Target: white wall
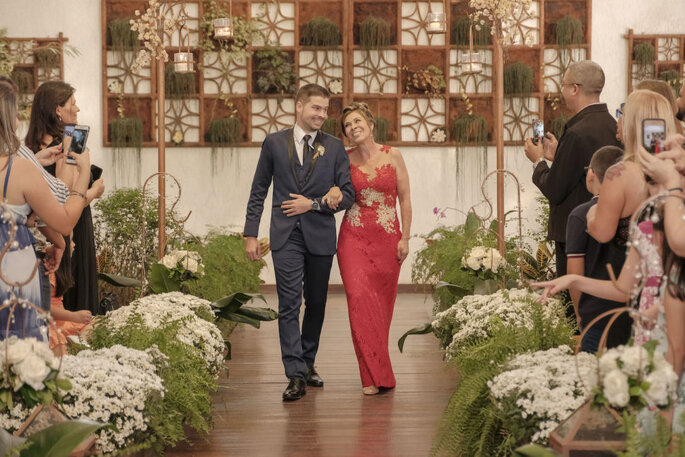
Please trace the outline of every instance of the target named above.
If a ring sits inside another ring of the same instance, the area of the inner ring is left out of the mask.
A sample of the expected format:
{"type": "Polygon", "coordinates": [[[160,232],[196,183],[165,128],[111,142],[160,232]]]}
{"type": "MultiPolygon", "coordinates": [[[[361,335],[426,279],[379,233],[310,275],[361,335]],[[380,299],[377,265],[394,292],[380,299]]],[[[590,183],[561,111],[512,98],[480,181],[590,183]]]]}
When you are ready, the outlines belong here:
{"type": "MultiPolygon", "coordinates": [[[[141,168],[136,170],[136,157],[124,157],[122,162],[132,164],[123,177],[115,173],[111,150],[102,147],[102,97],[100,0],[0,0],[0,27],[7,27],[10,37],[31,37],[56,36],[61,30],[69,39],[68,44],[80,50],[80,57],[65,57],[65,79],[77,88],[77,101],[81,109],[79,121],[92,126],[90,141],[93,161],[105,168],[104,177],[109,188],[140,185],[139,178],[144,178],[156,171],[156,149],[144,149],[141,153],[141,168]]],[[[225,227],[238,232],[242,229],[249,190],[259,151],[255,148],[222,150],[214,162],[209,149],[167,148],[167,171],[178,177],[183,187],[183,197],[179,205],[181,212],[193,211],[186,226],[191,232],[202,234],[210,227],[225,227]]],[[[481,201],[480,182],[495,165],[494,149],[490,148],[486,158],[483,149],[470,148],[457,152],[452,148],[403,148],[403,153],[410,172],[414,218],[412,234],[427,234],[439,223],[451,225],[463,221],[463,217],[455,211],[447,211],[447,218],[438,221],[433,214],[433,207],[451,207],[466,211],[474,204],[481,201]]],[[[685,22],[685,0],[594,0],[592,15],[592,58],[604,67],[608,82],[601,99],[609,104],[610,113],[626,98],[627,41],[622,36],[632,27],[636,33],[682,33],[685,22]]],[[[512,147],[505,150],[505,167],[517,175],[522,185],[524,233],[537,228],[535,197],[539,194],[531,181],[532,169],[521,148],[512,147]]],[[[506,210],[513,209],[516,203],[516,188],[510,185],[506,190],[506,210]]],[[[402,268],[400,283],[410,283],[411,257],[402,268]]],[[[268,236],[269,207],[267,203],[259,236],[268,236]]],[[[269,268],[262,274],[267,283],[275,282],[269,255],[269,268]]],[[[422,246],[422,240],[414,237],[410,244],[412,254],[422,246]]],[[[336,264],[331,277],[331,283],[341,283],[336,264]]],[[[494,176],[488,192],[494,200],[494,176]]],[[[485,214],[486,205],[480,205],[479,214],[485,214]]]]}

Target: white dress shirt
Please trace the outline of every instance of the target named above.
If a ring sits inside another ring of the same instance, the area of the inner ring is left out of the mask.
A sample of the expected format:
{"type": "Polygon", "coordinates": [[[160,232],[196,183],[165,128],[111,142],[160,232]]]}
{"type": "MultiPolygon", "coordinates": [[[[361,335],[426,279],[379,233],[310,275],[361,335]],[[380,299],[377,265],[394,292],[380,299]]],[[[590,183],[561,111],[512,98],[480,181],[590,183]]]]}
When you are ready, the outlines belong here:
{"type": "Polygon", "coordinates": [[[293,131],[294,140],[297,156],[299,160],[300,165],[304,164],[303,163],[303,155],[304,135],[310,135],[309,145],[313,150],[314,145],[314,141],[317,135],[317,131],[309,132],[305,132],[299,125],[295,124],[293,131]]]}

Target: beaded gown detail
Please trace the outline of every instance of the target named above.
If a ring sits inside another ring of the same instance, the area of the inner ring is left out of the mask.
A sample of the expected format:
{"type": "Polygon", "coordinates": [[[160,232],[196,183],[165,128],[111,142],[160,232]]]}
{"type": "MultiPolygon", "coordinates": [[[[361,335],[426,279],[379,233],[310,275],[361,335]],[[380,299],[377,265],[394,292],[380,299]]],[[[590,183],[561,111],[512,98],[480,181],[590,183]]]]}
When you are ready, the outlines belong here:
{"type": "MultiPolygon", "coordinates": [[[[376,167],[372,175],[368,175],[354,164],[351,164],[351,178],[355,191],[355,203],[345,214],[340,231],[338,245],[338,261],[347,299],[352,338],[358,362],[363,387],[370,386],[393,388],[396,383],[391,364],[388,347],[389,332],[397,291],[398,280],[401,266],[397,260],[397,245],[401,238],[400,227],[396,211],[397,191],[397,178],[395,170],[389,160],[384,160],[376,167]]],[[[382,146],[381,151],[388,155],[390,146],[382,146]]]]}

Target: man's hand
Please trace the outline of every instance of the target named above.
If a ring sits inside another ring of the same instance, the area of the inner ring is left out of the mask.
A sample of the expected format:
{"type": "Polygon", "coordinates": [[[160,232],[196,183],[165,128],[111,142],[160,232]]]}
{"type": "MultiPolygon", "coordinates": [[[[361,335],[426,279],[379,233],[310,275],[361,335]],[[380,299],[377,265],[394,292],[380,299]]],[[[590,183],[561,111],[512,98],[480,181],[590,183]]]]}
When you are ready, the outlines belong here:
{"type": "Polygon", "coordinates": [[[249,260],[256,261],[261,258],[261,251],[259,243],[256,237],[245,237],[246,243],[246,249],[245,247],[246,254],[249,260]]]}
{"type": "Polygon", "coordinates": [[[62,158],[66,156],[60,142],[60,144],[47,148],[41,150],[36,153],[35,157],[41,165],[45,167],[53,164],[62,158]]]}
{"type": "Polygon", "coordinates": [[[50,274],[55,272],[58,268],[61,262],[62,257],[64,253],[64,249],[59,248],[54,245],[46,247],[45,252],[44,264],[46,271],[46,273],[50,274]]]}
{"type": "Polygon", "coordinates": [[[525,140],[524,149],[526,156],[531,162],[535,163],[539,159],[543,157],[543,146],[538,142],[536,145],[533,141],[531,137],[525,140]]]}
{"type": "Polygon", "coordinates": [[[543,157],[549,161],[553,161],[555,157],[556,149],[557,151],[558,142],[555,136],[551,132],[547,132],[542,140],[543,148],[543,157]]]}
{"type": "Polygon", "coordinates": [[[294,199],[292,200],[283,201],[281,206],[283,210],[284,214],[290,217],[306,213],[312,209],[312,200],[301,195],[291,193],[288,195],[294,199]]]}
{"type": "Polygon", "coordinates": [[[340,202],[342,201],[343,197],[342,193],[339,187],[333,186],[328,192],[322,199],[321,204],[327,204],[328,207],[333,210],[336,210],[340,202]]]}

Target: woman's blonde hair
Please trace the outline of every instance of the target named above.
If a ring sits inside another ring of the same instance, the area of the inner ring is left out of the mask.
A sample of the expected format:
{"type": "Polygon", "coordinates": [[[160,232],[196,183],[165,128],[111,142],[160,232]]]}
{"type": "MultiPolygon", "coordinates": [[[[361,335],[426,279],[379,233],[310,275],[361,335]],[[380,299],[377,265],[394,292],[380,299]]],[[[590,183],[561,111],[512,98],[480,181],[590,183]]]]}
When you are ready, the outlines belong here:
{"type": "Polygon", "coordinates": [[[629,94],[624,111],[623,124],[623,134],[625,150],[623,161],[635,161],[637,155],[638,149],[642,142],[642,121],[645,119],[664,119],[666,128],[665,133],[666,137],[675,133],[676,130],[672,107],[665,97],[657,93],[650,90],[637,90],[629,94]]]}
{"type": "Polygon", "coordinates": [[[0,156],[6,156],[14,153],[20,148],[20,143],[15,131],[15,124],[17,117],[17,93],[12,85],[4,81],[0,81],[0,156]]]}
{"type": "Polygon", "coordinates": [[[354,112],[358,112],[362,115],[369,125],[372,131],[375,124],[374,118],[367,104],[362,102],[353,102],[343,109],[341,120],[341,128],[344,135],[347,136],[345,130],[345,121],[348,116],[354,112]]]}
{"type": "MultiPolygon", "coordinates": [[[[679,110],[674,90],[667,82],[660,80],[643,80],[637,84],[636,89],[644,89],[653,91],[662,95],[668,100],[673,110],[674,116],[676,116],[679,110]]],[[[682,126],[676,117],[675,125],[677,133],[683,133],[682,126]]]]}

